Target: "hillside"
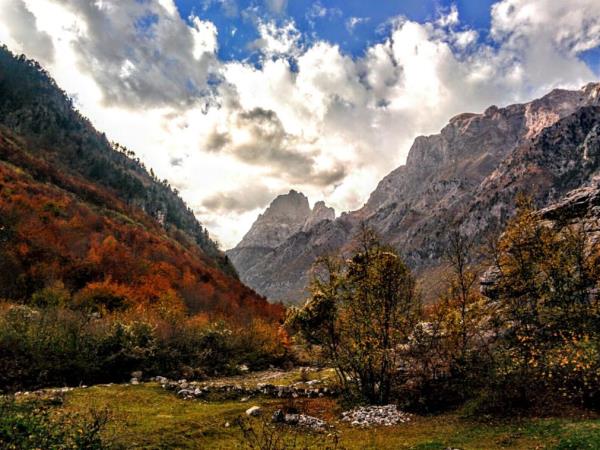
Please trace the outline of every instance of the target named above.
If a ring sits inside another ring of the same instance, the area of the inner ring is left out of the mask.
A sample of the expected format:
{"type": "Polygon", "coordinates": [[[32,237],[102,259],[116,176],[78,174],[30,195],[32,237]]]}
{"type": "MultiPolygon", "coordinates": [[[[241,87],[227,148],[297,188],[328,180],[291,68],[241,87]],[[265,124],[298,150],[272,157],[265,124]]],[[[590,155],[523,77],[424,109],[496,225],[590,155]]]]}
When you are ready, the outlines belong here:
{"type": "Polygon", "coordinates": [[[104,294],[94,297],[110,303],[110,308],[141,305],[159,301],[171,302],[175,308],[181,300],[191,313],[203,312],[216,317],[229,317],[240,321],[256,315],[272,320],[281,316],[281,308],[268,303],[238,280],[233,268],[182,200],[166,181],[157,180],[129,150],[112,144],[72,107],[72,103],[36,62],[12,55],[5,47],[0,50],[0,298],[16,301],[26,300],[44,287],[61,285],[74,295],[96,289],[104,294]]]}
{"type": "Polygon", "coordinates": [[[297,302],[302,299],[311,263],[321,254],[347,249],[360,224],[366,223],[402,252],[410,265],[421,277],[429,291],[434,289],[427,275],[439,270],[449,227],[460,226],[463,233],[482,245],[488,236],[497,233],[513,213],[515,194],[524,192],[534,197],[536,205],[540,207],[558,200],[569,190],[586,185],[599,168],[600,84],[590,84],[578,91],[554,90],[542,98],[529,103],[512,105],[502,108],[492,106],[480,114],[465,113],[452,118],[439,134],[418,137],[410,150],[406,164],[394,170],[381,181],[362,208],[296,233],[251,261],[238,259],[243,242],[229,253],[243,281],[270,299],[297,302]]]}

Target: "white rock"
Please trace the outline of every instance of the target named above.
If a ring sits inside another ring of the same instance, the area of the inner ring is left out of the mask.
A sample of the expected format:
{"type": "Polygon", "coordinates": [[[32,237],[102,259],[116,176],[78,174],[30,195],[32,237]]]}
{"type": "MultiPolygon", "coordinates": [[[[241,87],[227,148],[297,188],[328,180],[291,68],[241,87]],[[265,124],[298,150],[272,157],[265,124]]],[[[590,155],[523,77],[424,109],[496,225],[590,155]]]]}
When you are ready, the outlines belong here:
{"type": "Polygon", "coordinates": [[[249,416],[255,417],[260,415],[262,412],[262,411],[261,407],[257,406],[254,406],[246,410],[246,414],[249,416]]]}

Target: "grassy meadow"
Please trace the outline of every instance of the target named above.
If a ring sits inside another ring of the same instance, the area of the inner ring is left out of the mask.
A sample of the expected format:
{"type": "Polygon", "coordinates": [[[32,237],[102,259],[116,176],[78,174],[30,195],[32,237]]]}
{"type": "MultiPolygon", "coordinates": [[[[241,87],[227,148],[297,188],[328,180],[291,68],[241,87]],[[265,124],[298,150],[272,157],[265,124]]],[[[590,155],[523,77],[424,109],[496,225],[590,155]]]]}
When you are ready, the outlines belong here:
{"type": "MultiPolygon", "coordinates": [[[[303,412],[326,420],[332,427],[330,432],[316,433],[285,427],[280,432],[289,448],[388,449],[415,449],[442,450],[447,448],[470,449],[600,449],[600,418],[571,412],[562,418],[466,419],[460,411],[430,416],[414,415],[409,423],[383,428],[354,428],[338,419],[342,410],[336,400],[317,398],[297,400],[295,406],[303,412]]],[[[66,394],[63,404],[56,407],[55,413],[85,413],[92,409],[109,410],[109,421],[103,432],[103,439],[116,448],[139,449],[217,449],[250,448],[235,420],[254,404],[264,408],[263,418],[268,419],[272,411],[289,404],[290,400],[252,399],[246,402],[236,401],[209,402],[182,400],[156,383],[144,383],[139,385],[107,385],[74,390],[66,394]]],[[[261,430],[264,419],[247,419],[255,429],[261,430]]],[[[295,376],[286,374],[273,382],[294,382],[295,376]]]]}

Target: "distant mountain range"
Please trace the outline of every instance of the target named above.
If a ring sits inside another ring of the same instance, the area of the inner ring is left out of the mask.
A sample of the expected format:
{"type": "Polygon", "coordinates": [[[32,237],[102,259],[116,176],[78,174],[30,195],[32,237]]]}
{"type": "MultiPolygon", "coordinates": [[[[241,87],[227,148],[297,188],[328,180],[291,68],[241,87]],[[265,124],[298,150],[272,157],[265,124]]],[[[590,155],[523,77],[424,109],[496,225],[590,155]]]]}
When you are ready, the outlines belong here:
{"type": "Polygon", "coordinates": [[[588,185],[600,169],[600,84],[592,83],[579,90],[554,90],[545,96],[532,102],[504,107],[491,106],[481,114],[464,113],[452,118],[439,134],[416,138],[410,150],[406,164],[394,170],[382,180],[363,207],[334,219],[331,213],[306,222],[308,204],[302,207],[302,213],[287,214],[305,196],[293,191],[276,199],[237,246],[228,253],[243,281],[271,300],[298,302],[304,298],[310,267],[318,255],[347,249],[360,224],[364,223],[376,230],[384,240],[398,248],[421,279],[425,291],[433,291],[442,260],[448,229],[457,227],[477,243],[483,243],[488,235],[497,233],[513,213],[516,194],[522,192],[532,196],[537,206],[542,207],[557,201],[570,190],[588,185]]]}
{"type": "Polygon", "coordinates": [[[0,47],[0,299],[26,300],[39,290],[58,283],[74,294],[93,283],[100,283],[112,292],[127,292],[127,296],[141,302],[181,299],[190,311],[238,318],[257,315],[269,318],[280,317],[282,310],[242,284],[225,254],[220,251],[205,229],[166,180],[160,180],[139,161],[131,150],[110,142],[73,108],[72,102],[39,65],[23,56],[17,57],[4,47],[0,47]]]}

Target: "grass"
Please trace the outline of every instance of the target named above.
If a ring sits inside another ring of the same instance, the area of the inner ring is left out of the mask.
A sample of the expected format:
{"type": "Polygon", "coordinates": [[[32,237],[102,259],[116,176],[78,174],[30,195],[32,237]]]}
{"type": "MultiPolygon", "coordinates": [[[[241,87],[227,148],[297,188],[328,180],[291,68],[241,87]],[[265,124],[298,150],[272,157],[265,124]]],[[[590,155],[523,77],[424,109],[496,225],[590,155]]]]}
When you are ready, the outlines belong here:
{"type": "MultiPolygon", "coordinates": [[[[250,405],[259,404],[269,412],[286,402],[275,400],[261,400],[244,403],[237,401],[210,403],[181,400],[154,383],[135,385],[100,386],[70,391],[62,408],[69,412],[84,412],[92,408],[109,408],[113,414],[106,433],[117,444],[128,449],[224,449],[241,448],[241,430],[232,424],[250,405]]],[[[426,417],[416,417],[409,423],[387,428],[357,429],[336,421],[339,407],[330,399],[312,399],[297,402],[296,406],[310,414],[324,418],[334,426],[341,439],[338,448],[353,449],[409,449],[432,450],[450,448],[471,449],[593,449],[600,448],[600,420],[571,418],[525,419],[510,421],[479,422],[461,419],[457,413],[426,417]]],[[[325,437],[316,437],[308,435],[300,437],[300,442],[312,448],[324,448],[325,437]]]]}

